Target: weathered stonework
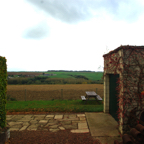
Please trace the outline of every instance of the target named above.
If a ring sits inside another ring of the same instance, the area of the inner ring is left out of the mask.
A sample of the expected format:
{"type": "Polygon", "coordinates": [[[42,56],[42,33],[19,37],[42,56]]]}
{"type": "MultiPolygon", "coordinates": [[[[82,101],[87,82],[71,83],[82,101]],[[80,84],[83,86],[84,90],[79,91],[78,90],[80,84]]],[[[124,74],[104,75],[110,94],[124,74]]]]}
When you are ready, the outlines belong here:
{"type": "MultiPolygon", "coordinates": [[[[119,74],[119,77],[121,81],[121,84],[123,84],[123,87],[121,87],[119,94],[124,96],[120,99],[123,101],[123,98],[129,97],[127,93],[121,93],[129,89],[130,93],[129,94],[136,98],[136,101],[132,99],[128,99],[131,101],[132,105],[130,103],[128,106],[128,112],[130,112],[133,108],[133,106],[137,107],[137,103],[139,99],[137,95],[136,97],[136,92],[138,91],[138,87],[137,85],[140,79],[140,82],[141,80],[140,87],[142,84],[143,88],[140,89],[143,91],[144,91],[144,79],[143,79],[141,78],[139,78],[141,69],[139,67],[139,63],[141,68],[144,66],[144,46],[121,46],[107,54],[103,55],[104,59],[104,113],[109,113],[109,74],[114,74],[114,70],[116,70],[116,74],[119,74]],[[136,51],[136,53],[142,53],[143,57],[140,57],[140,55],[136,54],[137,55],[133,58],[134,55],[130,56],[130,58],[131,60],[128,59],[129,54],[135,49],[136,51]],[[112,59],[115,59],[112,62],[110,59],[106,59],[109,57],[109,53],[111,55],[112,59]],[[133,76],[136,72],[139,76],[137,77],[133,77],[133,76]],[[118,67],[117,68],[114,64],[116,61],[118,65],[118,67]],[[124,63],[128,64],[124,66],[124,63]],[[121,59],[118,61],[119,57],[121,59]],[[115,66],[114,67],[114,68],[111,67],[115,66]],[[123,48],[125,47],[126,49],[123,48]],[[138,59],[138,64],[137,62],[138,59]],[[131,66],[134,65],[136,66],[131,66]],[[128,72],[128,76],[127,74],[128,72]],[[132,84],[133,83],[135,84],[132,84]]],[[[124,125],[119,125],[119,130],[121,134],[124,134],[124,129],[127,129],[126,123],[128,119],[126,118],[120,118],[120,123],[124,123],[124,125]]],[[[124,105],[120,106],[120,101],[119,103],[119,109],[120,107],[123,111],[124,109],[124,105]]],[[[141,72],[144,78],[144,67],[142,72],[141,72]]],[[[142,102],[143,106],[143,110],[144,108],[144,98],[142,102]]],[[[121,116],[121,113],[120,114],[121,116]]]]}

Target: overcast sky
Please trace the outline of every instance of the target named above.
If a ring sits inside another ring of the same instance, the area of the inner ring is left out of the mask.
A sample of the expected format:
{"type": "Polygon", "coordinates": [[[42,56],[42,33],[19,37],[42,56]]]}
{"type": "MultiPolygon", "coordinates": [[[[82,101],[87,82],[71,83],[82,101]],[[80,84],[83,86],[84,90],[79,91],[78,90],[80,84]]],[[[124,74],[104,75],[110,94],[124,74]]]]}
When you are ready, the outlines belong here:
{"type": "Polygon", "coordinates": [[[139,46],[144,44],[143,36],[144,32],[144,0],[0,0],[0,56],[6,57],[7,61],[7,71],[36,71],[59,70],[80,70],[103,71],[104,67],[104,60],[103,55],[115,49],[121,45],[134,45],[139,46]]]}

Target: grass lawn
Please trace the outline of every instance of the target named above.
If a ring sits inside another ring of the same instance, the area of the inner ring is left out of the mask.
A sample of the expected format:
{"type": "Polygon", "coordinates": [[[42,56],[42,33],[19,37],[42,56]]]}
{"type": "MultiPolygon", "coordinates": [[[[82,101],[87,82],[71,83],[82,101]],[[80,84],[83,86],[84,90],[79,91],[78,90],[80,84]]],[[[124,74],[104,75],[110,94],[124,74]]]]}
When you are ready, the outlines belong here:
{"type": "Polygon", "coordinates": [[[36,111],[53,112],[102,112],[103,110],[103,101],[99,101],[99,103],[98,103],[95,101],[87,101],[87,105],[85,102],[86,101],[78,100],[53,100],[45,101],[41,100],[37,101],[33,100],[35,101],[7,101],[6,106],[6,111],[13,112],[23,112],[36,111]]]}

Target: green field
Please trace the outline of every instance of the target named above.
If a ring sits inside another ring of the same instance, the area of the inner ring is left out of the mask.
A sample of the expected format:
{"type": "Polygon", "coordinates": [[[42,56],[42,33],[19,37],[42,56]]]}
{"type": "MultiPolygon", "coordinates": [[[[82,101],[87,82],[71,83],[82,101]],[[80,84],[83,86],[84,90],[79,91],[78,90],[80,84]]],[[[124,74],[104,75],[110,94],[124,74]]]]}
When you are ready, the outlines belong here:
{"type": "MultiPolygon", "coordinates": [[[[76,74],[78,76],[79,75],[80,76],[84,76],[90,80],[101,80],[101,79],[103,76],[103,72],[43,72],[46,74],[52,74],[50,73],[55,74],[57,75],[53,76],[47,76],[50,78],[74,78],[75,79],[76,74]],[[71,75],[73,76],[70,76],[71,75]]],[[[42,75],[38,75],[42,77],[44,76],[42,75]]],[[[19,72],[20,74],[24,72],[22,72],[19,72]]],[[[29,72],[25,72],[26,73],[31,73],[29,72]]],[[[19,75],[15,75],[16,77],[19,75]]],[[[41,73],[40,71],[39,73],[41,73]]]]}
{"type": "Polygon", "coordinates": [[[34,111],[51,112],[102,112],[103,110],[103,101],[99,101],[99,103],[98,103],[95,101],[88,101],[86,104],[85,101],[79,100],[57,100],[45,101],[39,100],[41,101],[37,101],[33,100],[35,101],[7,101],[6,107],[6,111],[13,112],[27,112],[34,111]]]}
{"type": "MultiPolygon", "coordinates": [[[[48,76],[51,78],[76,78],[73,76],[77,75],[79,75],[84,76],[90,80],[101,80],[102,76],[103,78],[103,73],[101,72],[96,72],[98,73],[94,72],[82,72],[84,73],[80,72],[51,72],[54,74],[58,74],[55,76],[48,76]],[[70,76],[71,74],[72,76],[70,76]]],[[[46,74],[50,74],[50,72],[46,72],[46,74]]]]}

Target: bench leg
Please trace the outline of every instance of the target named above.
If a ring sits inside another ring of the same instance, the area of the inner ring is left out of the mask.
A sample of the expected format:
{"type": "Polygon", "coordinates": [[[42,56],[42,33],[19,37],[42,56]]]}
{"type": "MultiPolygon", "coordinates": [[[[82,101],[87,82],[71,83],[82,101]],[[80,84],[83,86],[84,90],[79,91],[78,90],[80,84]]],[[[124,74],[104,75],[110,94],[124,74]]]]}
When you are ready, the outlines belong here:
{"type": "Polygon", "coordinates": [[[98,100],[98,102],[100,106],[100,102],[98,100]]]}
{"type": "Polygon", "coordinates": [[[98,100],[95,98],[98,104],[100,104],[98,100]]]}
{"type": "Polygon", "coordinates": [[[85,100],[85,104],[87,104],[87,100],[85,100]]]}
{"type": "MultiPolygon", "coordinates": [[[[89,101],[89,96],[88,99],[85,101],[89,101]]],[[[87,105],[87,102],[86,103],[87,105]]]]}

